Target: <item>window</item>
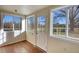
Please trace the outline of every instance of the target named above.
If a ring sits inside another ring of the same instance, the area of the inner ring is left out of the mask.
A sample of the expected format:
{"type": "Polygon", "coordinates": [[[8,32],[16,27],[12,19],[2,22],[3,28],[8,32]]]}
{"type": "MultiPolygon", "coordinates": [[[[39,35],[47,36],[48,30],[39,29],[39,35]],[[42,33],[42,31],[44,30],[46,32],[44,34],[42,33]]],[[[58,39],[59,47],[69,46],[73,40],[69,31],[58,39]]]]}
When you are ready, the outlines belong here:
{"type": "Polygon", "coordinates": [[[24,32],[25,32],[25,19],[21,18],[18,18],[18,20],[16,17],[15,22],[13,23],[17,23],[13,25],[15,25],[14,28],[14,37],[15,37],[19,35],[24,32]],[[20,21],[20,19],[21,19],[21,20],[20,21]],[[17,19],[17,21],[16,20],[17,19]]]}
{"type": "Polygon", "coordinates": [[[3,19],[3,25],[4,31],[10,31],[17,30],[21,30],[21,17],[17,16],[5,15],[3,19]]]}
{"type": "Polygon", "coordinates": [[[54,10],[52,10],[51,14],[50,27],[50,35],[52,36],[59,37],[63,37],[61,36],[74,39],[79,39],[79,6],[75,5],[77,6],[69,6],[61,8],[54,10]]]}
{"type": "Polygon", "coordinates": [[[14,23],[14,30],[21,30],[21,17],[17,17],[15,16],[13,21],[14,23]]]}
{"type": "Polygon", "coordinates": [[[39,25],[45,26],[45,22],[46,22],[45,16],[40,16],[39,15],[38,20],[39,25]]]}
{"type": "Polygon", "coordinates": [[[22,27],[21,23],[22,25],[21,21],[22,23],[22,18],[19,16],[14,16],[13,20],[14,19],[13,21],[14,25],[14,37],[19,36],[21,33],[22,27]]]}
{"type": "Polygon", "coordinates": [[[14,16],[13,20],[14,19],[13,21],[14,25],[14,37],[18,36],[19,34],[20,36],[21,30],[22,29],[21,26],[22,28],[21,23],[22,20],[20,16],[14,16]]]}
{"type": "Polygon", "coordinates": [[[57,10],[57,11],[54,11],[54,13],[53,13],[53,34],[56,34],[56,35],[66,35],[66,15],[63,12],[65,12],[65,10],[57,10]],[[64,11],[62,12],[62,11],[64,11]]]}
{"type": "Polygon", "coordinates": [[[52,34],[54,35],[61,36],[65,36],[66,34],[66,29],[67,31],[66,25],[67,19],[67,15],[66,11],[67,11],[64,7],[63,9],[59,9],[59,10],[52,11],[52,22],[51,20],[52,24],[52,34]]]}
{"type": "MultiPolygon", "coordinates": [[[[21,24],[22,21],[22,18],[19,16],[6,15],[3,17],[3,29],[4,29],[4,31],[13,31],[14,32],[14,37],[16,37],[17,36],[20,35],[21,31],[22,28],[21,27],[23,27],[25,25],[24,23],[21,24]],[[24,24],[24,25],[22,26],[22,24],[24,24]]],[[[5,37],[6,33],[4,33],[4,37],[5,37]]]]}
{"type": "Polygon", "coordinates": [[[13,17],[8,15],[6,16],[4,16],[3,21],[4,32],[5,31],[13,31],[13,17]]]}

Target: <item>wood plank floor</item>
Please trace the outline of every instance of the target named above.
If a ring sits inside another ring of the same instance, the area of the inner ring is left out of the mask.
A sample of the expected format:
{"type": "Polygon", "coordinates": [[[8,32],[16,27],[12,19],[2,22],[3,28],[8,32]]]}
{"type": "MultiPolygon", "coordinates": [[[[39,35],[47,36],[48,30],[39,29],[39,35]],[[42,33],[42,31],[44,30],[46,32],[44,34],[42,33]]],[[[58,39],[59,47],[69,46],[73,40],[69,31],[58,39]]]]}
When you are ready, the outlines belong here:
{"type": "Polygon", "coordinates": [[[1,47],[0,48],[0,53],[44,53],[45,51],[37,47],[34,47],[33,45],[26,41],[21,41],[23,42],[19,42],[14,44],[8,45],[1,47]]]}

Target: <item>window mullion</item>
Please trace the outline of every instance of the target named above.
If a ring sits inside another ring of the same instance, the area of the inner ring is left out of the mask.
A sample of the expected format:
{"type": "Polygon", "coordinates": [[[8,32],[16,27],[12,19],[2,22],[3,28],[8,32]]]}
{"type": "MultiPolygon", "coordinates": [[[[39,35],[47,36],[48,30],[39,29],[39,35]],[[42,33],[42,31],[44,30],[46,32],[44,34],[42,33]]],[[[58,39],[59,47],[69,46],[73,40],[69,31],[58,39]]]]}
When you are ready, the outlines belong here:
{"type": "Polygon", "coordinates": [[[66,27],[67,25],[66,32],[66,37],[68,37],[68,33],[69,25],[68,27],[69,21],[69,10],[67,10],[67,20],[66,27]]]}
{"type": "Polygon", "coordinates": [[[51,13],[50,20],[50,35],[53,36],[53,14],[51,10],[51,12],[50,15],[51,13]]]}

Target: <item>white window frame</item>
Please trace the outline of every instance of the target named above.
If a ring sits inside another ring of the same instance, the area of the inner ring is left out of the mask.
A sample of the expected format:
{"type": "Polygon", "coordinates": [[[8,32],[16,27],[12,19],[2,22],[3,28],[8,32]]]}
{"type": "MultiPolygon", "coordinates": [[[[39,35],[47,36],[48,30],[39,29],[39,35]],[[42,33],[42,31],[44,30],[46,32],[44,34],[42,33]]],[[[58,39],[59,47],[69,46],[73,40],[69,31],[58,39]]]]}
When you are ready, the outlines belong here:
{"type": "Polygon", "coordinates": [[[61,6],[57,8],[51,10],[50,15],[50,36],[53,37],[63,39],[73,41],[79,41],[79,38],[72,37],[71,38],[68,34],[69,25],[68,27],[69,17],[69,9],[68,11],[67,16],[67,20],[66,23],[67,21],[66,26],[67,31],[66,29],[66,35],[65,36],[59,35],[61,36],[55,35],[53,33],[53,24],[52,26],[53,22],[52,23],[53,20],[52,11],[54,11],[64,8],[69,7],[71,6],[61,6]]]}

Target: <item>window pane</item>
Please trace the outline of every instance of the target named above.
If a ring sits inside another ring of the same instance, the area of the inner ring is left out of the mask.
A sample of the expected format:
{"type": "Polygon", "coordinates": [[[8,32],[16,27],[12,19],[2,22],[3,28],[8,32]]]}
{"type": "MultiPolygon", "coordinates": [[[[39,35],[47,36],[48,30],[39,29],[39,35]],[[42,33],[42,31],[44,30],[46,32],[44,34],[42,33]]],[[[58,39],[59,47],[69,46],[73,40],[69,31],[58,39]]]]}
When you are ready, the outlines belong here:
{"type": "Polygon", "coordinates": [[[45,16],[39,16],[38,19],[38,24],[44,26],[46,21],[45,16]]]}
{"type": "Polygon", "coordinates": [[[12,31],[13,29],[13,17],[8,15],[6,16],[4,16],[3,21],[4,27],[4,31],[12,31]]]}
{"type": "Polygon", "coordinates": [[[31,18],[30,16],[27,20],[28,27],[28,31],[30,31],[34,29],[35,20],[33,16],[31,18]]]}
{"type": "Polygon", "coordinates": [[[61,10],[57,10],[52,12],[53,14],[52,13],[53,19],[52,18],[53,22],[52,20],[53,23],[53,34],[56,35],[66,35],[66,17],[67,19],[66,14],[66,10],[64,9],[59,9],[61,10]]]}
{"type": "Polygon", "coordinates": [[[14,30],[21,30],[21,17],[14,16],[14,30]]]}
{"type": "Polygon", "coordinates": [[[46,17],[44,16],[39,16],[37,22],[37,27],[38,25],[37,30],[40,31],[45,31],[46,19],[46,17]]]}
{"type": "Polygon", "coordinates": [[[78,38],[79,38],[79,6],[73,6],[69,8],[69,24],[68,22],[69,26],[69,33],[68,31],[69,37],[78,38]]]}

